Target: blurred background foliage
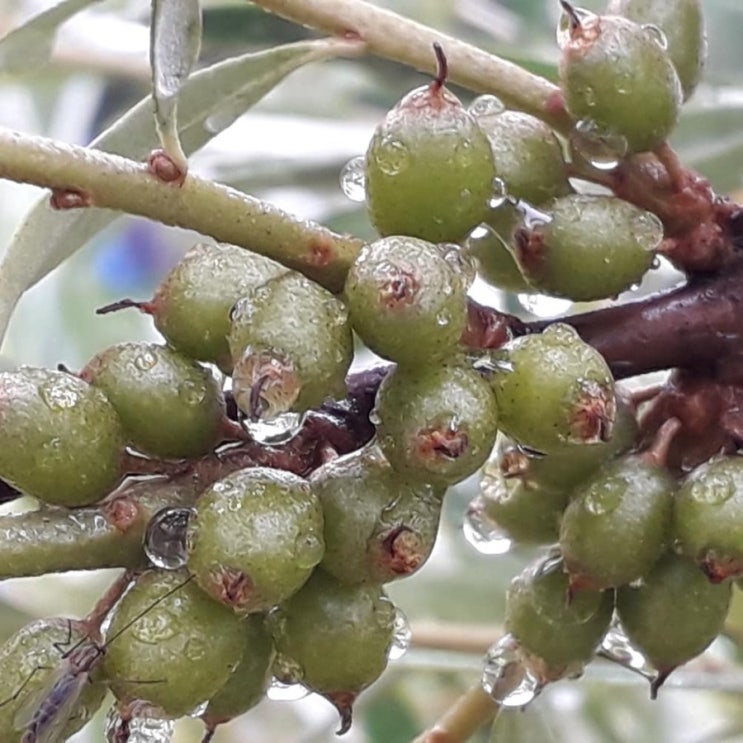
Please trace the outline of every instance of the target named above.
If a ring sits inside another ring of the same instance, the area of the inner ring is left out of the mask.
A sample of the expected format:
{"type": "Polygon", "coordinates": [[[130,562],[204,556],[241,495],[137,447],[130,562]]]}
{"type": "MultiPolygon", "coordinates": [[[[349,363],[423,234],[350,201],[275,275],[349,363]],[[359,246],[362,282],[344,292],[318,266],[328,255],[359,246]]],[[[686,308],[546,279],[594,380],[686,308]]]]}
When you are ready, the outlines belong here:
{"type": "MultiPolygon", "coordinates": [[[[340,60],[300,69],[193,158],[192,170],[272,201],[290,211],[363,236],[373,235],[362,205],[346,200],[339,187],[339,171],[350,158],[363,153],[376,122],[406,91],[426,81],[420,73],[370,57],[356,61],[340,60]]],[[[736,644],[722,638],[696,663],[671,678],[654,704],[642,679],[597,663],[582,680],[549,688],[526,712],[508,711],[480,741],[529,743],[715,743],[743,741],[743,672],[736,644]]],[[[94,308],[125,296],[145,300],[196,235],[123,216],[25,296],[12,322],[0,365],[9,368],[21,363],[78,368],[94,353],[115,342],[156,337],[149,320],[133,312],[97,317],[94,308]]],[[[29,55],[28,64],[9,72],[0,55],[0,125],[84,145],[149,92],[148,3],[143,0],[106,0],[73,17],[58,30],[52,63],[41,69],[29,55]]],[[[448,493],[440,537],[430,562],[417,576],[390,586],[390,592],[415,627],[423,625],[445,639],[452,626],[474,637],[498,637],[507,582],[532,555],[522,550],[500,557],[480,555],[462,539],[461,526],[466,506],[478,487],[475,477],[448,493]]],[[[710,45],[705,82],[688,104],[673,141],[684,162],[708,177],[721,194],[743,188],[743,4],[738,0],[704,0],[710,45]]],[[[414,648],[361,698],[349,743],[396,743],[410,740],[479,677],[479,654],[414,648]]],[[[547,78],[556,79],[557,46],[553,35],[559,11],[556,0],[390,0],[378,3],[509,58],[547,78]]],[[[201,65],[313,35],[309,32],[265,13],[242,0],[205,0],[201,65]]],[[[0,585],[0,635],[7,636],[33,616],[84,614],[111,579],[109,573],[10,580],[0,585]]],[[[311,743],[333,740],[336,718],[325,701],[311,697],[293,702],[270,700],[217,733],[216,743],[293,741],[311,743]]],[[[40,190],[0,181],[0,251],[7,243],[40,190]]],[[[48,0],[0,0],[0,36],[52,5],[48,0]]],[[[177,743],[200,740],[200,725],[187,721],[178,725],[177,743]]],[[[737,594],[729,628],[734,638],[743,634],[743,602],[737,594]]],[[[102,740],[100,721],[73,739],[78,742],[102,740]]],[[[508,307],[519,307],[511,297],[494,297],[508,307]]],[[[593,0],[584,6],[599,11],[605,3],[593,0]]]]}

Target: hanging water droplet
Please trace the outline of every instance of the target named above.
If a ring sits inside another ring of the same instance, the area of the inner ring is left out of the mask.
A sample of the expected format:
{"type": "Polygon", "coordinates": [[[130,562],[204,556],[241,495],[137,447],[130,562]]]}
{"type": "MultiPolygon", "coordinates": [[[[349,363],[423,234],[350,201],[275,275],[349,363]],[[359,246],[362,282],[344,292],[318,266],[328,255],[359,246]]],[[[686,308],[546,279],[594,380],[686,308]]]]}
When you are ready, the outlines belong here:
{"type": "Polygon", "coordinates": [[[564,315],[572,304],[571,300],[562,299],[539,294],[518,293],[517,300],[526,311],[539,318],[550,318],[564,315]]]}
{"type": "Polygon", "coordinates": [[[468,108],[468,112],[473,116],[477,118],[485,116],[496,115],[502,113],[505,109],[505,105],[497,96],[489,94],[485,94],[477,97],[473,100],[468,108]]]}
{"type": "Polygon", "coordinates": [[[616,614],[596,654],[618,664],[641,675],[651,681],[655,676],[655,670],[643,653],[633,646],[626,634],[616,614]]]}
{"type": "Polygon", "coordinates": [[[340,186],[345,196],[350,200],[354,202],[365,202],[366,194],[365,156],[357,156],[348,161],[341,170],[340,177],[340,186]]]}
{"type": "Polygon", "coordinates": [[[265,445],[278,445],[286,443],[299,433],[304,423],[306,413],[287,412],[268,419],[251,421],[247,419],[243,420],[242,424],[245,429],[256,442],[265,445]]]}
{"type": "Polygon", "coordinates": [[[665,51],[668,50],[668,46],[669,44],[667,36],[663,30],[658,26],[651,23],[641,25],[642,30],[662,49],[665,51]]]}
{"type": "Polygon", "coordinates": [[[388,653],[388,659],[394,661],[402,657],[408,651],[412,637],[412,631],[406,615],[400,608],[396,607],[393,628],[393,635],[391,644],[388,653]]]}
{"type": "Polygon", "coordinates": [[[206,711],[209,701],[205,700],[187,713],[187,716],[196,719],[200,718],[206,711]]]}
{"type": "Polygon", "coordinates": [[[511,203],[520,215],[524,227],[527,229],[532,229],[549,224],[553,220],[549,214],[534,207],[524,200],[519,200],[511,203]]]}
{"type": "Polygon", "coordinates": [[[297,701],[304,698],[311,693],[303,684],[296,683],[286,684],[274,678],[271,683],[267,691],[266,696],[273,701],[297,701]]]}
{"type": "Polygon", "coordinates": [[[492,646],[488,651],[485,657],[481,684],[483,688],[495,702],[505,707],[522,707],[528,704],[540,693],[542,686],[539,680],[523,662],[517,640],[508,633],[492,646]]]}
{"type": "Polygon", "coordinates": [[[171,720],[148,717],[135,715],[127,719],[121,718],[116,703],[108,711],[105,722],[105,732],[107,743],[170,743],[174,734],[175,722],[171,720]]]}
{"type": "Polygon", "coordinates": [[[479,494],[469,504],[462,528],[466,541],[480,553],[488,555],[505,555],[511,550],[513,542],[504,530],[492,519],[486,514],[484,498],[479,494]]]}
{"type": "Polygon", "coordinates": [[[368,417],[369,421],[372,425],[377,426],[381,424],[381,419],[376,408],[373,408],[369,413],[368,417]]]}
{"type": "Polygon", "coordinates": [[[587,23],[591,18],[595,17],[593,13],[583,8],[573,8],[574,17],[569,14],[564,7],[559,18],[556,33],[556,41],[561,50],[570,42],[572,36],[571,32],[576,18],[582,24],[587,23]]]}
{"type": "Polygon", "coordinates": [[[587,161],[595,168],[602,171],[609,171],[615,169],[628,151],[628,143],[625,137],[600,126],[591,119],[582,119],[576,123],[569,136],[569,145],[573,154],[587,161]]]}
{"type": "Polygon", "coordinates": [[[146,531],[144,542],[144,551],[151,563],[156,567],[167,570],[176,570],[186,565],[188,554],[186,544],[186,535],[189,518],[195,511],[191,508],[180,508],[168,507],[160,510],[150,519],[146,531]]]}
{"type": "Polygon", "coordinates": [[[513,203],[513,199],[510,198],[505,180],[499,177],[495,177],[492,182],[493,195],[488,202],[488,207],[493,210],[497,210],[505,204],[508,203],[513,203]]]}
{"type": "Polygon", "coordinates": [[[649,252],[657,249],[664,237],[664,228],[662,223],[658,216],[650,212],[644,211],[634,216],[629,227],[635,240],[641,247],[649,252]]]}

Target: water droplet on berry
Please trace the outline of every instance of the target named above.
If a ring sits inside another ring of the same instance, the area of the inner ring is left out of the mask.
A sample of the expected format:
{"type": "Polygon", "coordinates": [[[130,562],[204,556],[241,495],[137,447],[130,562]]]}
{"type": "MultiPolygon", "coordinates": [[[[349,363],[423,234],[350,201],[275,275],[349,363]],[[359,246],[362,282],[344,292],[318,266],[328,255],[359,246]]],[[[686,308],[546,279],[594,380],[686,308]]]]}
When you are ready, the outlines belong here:
{"type": "Polygon", "coordinates": [[[105,722],[105,732],[107,743],[121,743],[122,739],[129,743],[170,743],[174,734],[175,722],[170,720],[135,715],[125,721],[120,715],[116,703],[108,711],[105,722]]]}
{"type": "Polygon", "coordinates": [[[493,210],[496,210],[504,205],[504,204],[513,202],[509,196],[506,181],[499,177],[495,177],[492,182],[493,188],[493,195],[488,202],[488,207],[493,210]]]}
{"type": "Polygon", "coordinates": [[[524,309],[533,315],[540,318],[550,318],[564,315],[572,304],[571,300],[562,299],[538,294],[519,293],[517,296],[518,301],[524,309]]]}
{"type": "Polygon", "coordinates": [[[305,413],[286,412],[269,419],[257,420],[253,421],[246,419],[241,423],[253,439],[258,443],[265,445],[280,445],[288,442],[301,430],[305,419],[305,413]]]}
{"type": "Polygon", "coordinates": [[[160,510],[152,517],[148,524],[144,541],[144,551],[151,563],[156,567],[167,570],[175,570],[184,566],[187,560],[186,533],[189,519],[194,510],[190,508],[174,508],[168,507],[160,510]]]}
{"type": "Polygon", "coordinates": [[[657,249],[663,239],[664,233],[663,225],[660,219],[654,214],[650,212],[641,212],[632,218],[630,229],[635,240],[641,247],[650,252],[657,249]]]}
{"type": "Polygon", "coordinates": [[[718,505],[728,500],[735,492],[735,482],[725,473],[716,473],[695,481],[690,490],[690,495],[692,499],[700,503],[712,505],[718,505]]]}
{"type": "Polygon", "coordinates": [[[495,115],[502,113],[505,109],[505,105],[497,96],[489,94],[485,94],[475,98],[468,108],[468,112],[476,118],[484,116],[495,115]]]}
{"type": "Polygon", "coordinates": [[[401,609],[396,608],[393,626],[393,635],[391,644],[388,653],[388,659],[392,661],[399,659],[406,653],[409,648],[412,637],[412,631],[406,615],[401,609]]]}
{"type": "Polygon", "coordinates": [[[530,703],[541,692],[542,684],[538,679],[523,662],[518,641],[508,633],[492,646],[488,651],[485,657],[481,684],[484,690],[496,702],[505,707],[522,707],[530,703]]]}
{"type": "Polygon", "coordinates": [[[207,389],[206,385],[194,381],[188,380],[178,385],[178,395],[181,401],[188,407],[193,407],[201,403],[204,399],[206,395],[207,389]]]}
{"type": "Polygon", "coordinates": [[[55,376],[54,378],[41,384],[38,389],[40,395],[47,406],[52,410],[60,410],[72,408],[81,400],[81,394],[77,387],[79,383],[75,383],[74,378],[59,377],[55,376]]]}
{"type": "Polygon", "coordinates": [[[569,137],[571,151],[584,159],[598,170],[609,171],[617,167],[622,158],[628,153],[628,143],[625,137],[599,125],[591,119],[582,119],[576,123],[569,137]]]}
{"type": "Polygon", "coordinates": [[[376,164],[383,173],[389,176],[395,176],[407,168],[409,161],[409,153],[407,147],[402,141],[392,138],[387,138],[382,141],[381,145],[375,152],[376,164]]]}
{"type": "Polygon", "coordinates": [[[617,617],[614,615],[609,629],[603,639],[596,654],[637,673],[648,679],[654,679],[655,671],[645,656],[636,648],[632,645],[617,617]]]}
{"type": "Polygon", "coordinates": [[[301,684],[298,683],[286,684],[274,678],[268,689],[266,694],[268,698],[274,701],[297,701],[307,697],[311,692],[301,684]]]}
{"type": "Polygon", "coordinates": [[[659,26],[649,23],[641,26],[642,30],[655,41],[662,50],[667,50],[669,44],[668,39],[664,31],[659,26]]]}
{"type": "Polygon", "coordinates": [[[480,553],[488,555],[504,555],[510,551],[513,543],[504,530],[492,519],[488,516],[485,510],[485,502],[483,497],[478,495],[470,502],[463,523],[463,531],[466,541],[480,553]]]}
{"type": "Polygon", "coordinates": [[[523,225],[526,229],[532,229],[549,224],[552,220],[551,216],[547,213],[540,210],[523,200],[519,200],[512,204],[521,217],[523,225]]]}
{"type": "MultiPolygon", "coordinates": [[[[558,20],[556,32],[556,41],[561,50],[570,42],[572,36],[571,31],[573,20],[564,8],[558,20]]],[[[588,10],[581,8],[574,8],[574,13],[581,23],[585,23],[595,15],[588,10]]]]}
{"type": "Polygon", "coordinates": [[[139,370],[145,372],[151,370],[156,365],[157,361],[155,354],[150,351],[145,350],[138,354],[134,359],[133,363],[139,370]]]}
{"type": "Polygon", "coordinates": [[[361,202],[365,201],[366,195],[366,185],[365,162],[364,156],[357,156],[348,161],[341,170],[340,177],[340,186],[345,196],[350,200],[354,202],[361,202]]]}

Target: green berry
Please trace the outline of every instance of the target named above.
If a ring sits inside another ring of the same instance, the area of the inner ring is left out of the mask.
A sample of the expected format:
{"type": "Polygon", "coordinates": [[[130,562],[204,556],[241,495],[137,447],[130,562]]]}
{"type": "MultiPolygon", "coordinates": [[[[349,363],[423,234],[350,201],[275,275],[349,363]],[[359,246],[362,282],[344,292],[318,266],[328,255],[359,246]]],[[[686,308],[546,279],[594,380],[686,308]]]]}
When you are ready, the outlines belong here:
{"type": "Polygon", "coordinates": [[[575,119],[591,121],[604,133],[622,136],[629,153],[652,150],[666,140],[676,125],[682,100],[682,88],[672,62],[654,34],[628,19],[611,15],[589,15],[579,18],[574,11],[568,14],[569,38],[564,46],[560,66],[560,82],[568,111],[575,119]]]}
{"type": "Polygon", "coordinates": [[[432,358],[439,358],[452,354],[466,325],[466,308],[467,292],[470,281],[462,257],[454,245],[439,246],[416,238],[395,236],[381,239],[362,248],[347,277],[345,288],[352,324],[366,345],[378,355],[406,364],[418,364],[432,358]]]}
{"type": "Polygon", "coordinates": [[[531,226],[518,228],[515,234],[515,255],[520,270],[531,285],[542,292],[579,301],[585,301],[612,297],[639,282],[651,267],[655,251],[663,237],[663,226],[655,215],[614,197],[574,194],[555,200],[546,209],[543,220],[534,221],[531,226]]]}
{"type": "Polygon", "coordinates": [[[238,406],[252,419],[271,418],[283,412],[302,412],[322,404],[326,399],[345,395],[345,379],[353,354],[353,340],[346,307],[340,300],[314,282],[296,272],[290,272],[266,282],[247,293],[235,305],[230,316],[229,344],[233,359],[233,390],[238,406]]]}
{"type": "Polygon", "coordinates": [[[379,586],[347,586],[318,570],[301,590],[270,615],[270,624],[277,652],[275,675],[283,682],[298,682],[329,699],[340,712],[342,723],[341,732],[345,732],[351,724],[352,706],[358,694],[376,680],[385,669],[393,636],[395,608],[379,586]]]}
{"type": "Polygon", "coordinates": [[[213,730],[218,725],[243,714],[256,705],[263,698],[272,678],[272,666],[275,654],[271,636],[267,629],[262,615],[251,615],[242,621],[244,647],[242,651],[242,659],[225,684],[216,695],[212,697],[202,717],[208,728],[213,730]]]}
{"type": "Polygon", "coordinates": [[[568,600],[568,576],[562,571],[560,562],[549,558],[527,568],[512,581],[507,594],[505,627],[519,642],[524,650],[534,657],[532,663],[541,661],[541,675],[544,680],[552,680],[582,669],[583,665],[590,660],[607,629],[611,620],[614,604],[614,591],[584,591],[568,600]]]}
{"type": "Polygon", "coordinates": [[[398,367],[386,377],[378,392],[375,413],[379,421],[377,429],[380,446],[393,467],[406,476],[444,486],[460,481],[474,472],[484,463],[492,448],[496,436],[498,419],[495,399],[487,382],[473,369],[453,363],[443,366],[430,366],[408,370],[398,367]]]}
{"type": "Polygon", "coordinates": [[[582,340],[571,327],[555,323],[540,334],[519,337],[508,343],[494,357],[495,372],[490,379],[497,401],[501,430],[521,444],[544,454],[579,445],[594,445],[610,439],[615,417],[615,399],[612,375],[602,356],[582,340]]]}
{"type": "Polygon", "coordinates": [[[652,24],[664,35],[667,46],[667,52],[675,68],[682,86],[684,100],[689,98],[700,80],[707,52],[707,46],[702,5],[700,0],[612,0],[609,9],[610,13],[623,16],[641,24],[652,24]]]}
{"type": "Polygon", "coordinates": [[[162,572],[151,571],[141,574],[116,607],[108,635],[112,638],[123,629],[122,634],[110,642],[104,661],[104,673],[112,691],[120,702],[126,703],[143,699],[158,708],[169,718],[181,717],[218,693],[241,660],[244,647],[244,629],[241,621],[233,612],[210,598],[192,581],[186,582],[186,571],[162,572]],[[131,622],[133,626],[123,630],[131,622]]]}
{"type": "Polygon", "coordinates": [[[263,468],[250,468],[235,472],[213,484],[200,498],[188,525],[188,567],[202,588],[213,597],[241,614],[267,610],[289,597],[303,585],[324,555],[322,507],[305,480],[288,472],[263,468]]]}
{"type": "Polygon", "coordinates": [[[731,583],[713,585],[693,561],[671,553],[664,556],[638,586],[624,586],[617,591],[616,607],[622,626],[633,645],[642,652],[661,674],[653,684],[653,694],[671,671],[700,654],[721,632],[729,607],[731,596],[731,583]]]}
{"type": "Polygon", "coordinates": [[[394,471],[377,450],[367,448],[337,459],[316,470],[312,477],[312,485],[322,504],[324,516],[325,553],[321,565],[326,572],[342,582],[350,584],[385,583],[413,574],[425,563],[434,545],[441,511],[441,493],[428,484],[407,480],[394,471]]]}
{"type": "Polygon", "coordinates": [[[470,114],[463,108],[458,98],[443,86],[443,79],[438,79],[430,85],[418,88],[407,95],[391,110],[377,128],[366,152],[366,187],[368,211],[372,223],[381,235],[409,235],[433,242],[458,242],[485,218],[495,172],[491,148],[487,137],[470,114]]]}
{"type": "Polygon", "coordinates": [[[563,515],[560,533],[560,544],[573,590],[602,589],[624,585],[647,575],[669,545],[675,483],[667,470],[636,455],[629,455],[608,463],[579,487],[563,515]]]}
{"type": "MultiPolygon", "coordinates": [[[[522,293],[531,293],[535,291],[524,277],[520,270],[510,246],[511,234],[517,223],[517,219],[514,212],[513,220],[501,230],[490,225],[474,231],[466,240],[465,247],[467,253],[477,261],[478,276],[491,285],[509,292],[522,293]]],[[[504,204],[498,212],[511,208],[504,204]]]]}
{"type": "MultiPolygon", "coordinates": [[[[82,621],[57,618],[37,620],[21,628],[0,647],[0,738],[6,743],[26,743],[32,740],[24,735],[24,729],[41,703],[48,699],[50,685],[58,674],[70,666],[64,655],[79,645],[90,642],[88,635],[89,630],[82,621]]],[[[66,712],[66,723],[57,731],[58,737],[44,740],[61,740],[73,735],[85,725],[102,705],[107,688],[95,672],[83,686],[79,697],[66,712]]]]}
{"type": "Polygon", "coordinates": [[[211,373],[187,357],[169,347],[150,343],[121,343],[96,355],[81,372],[81,377],[103,391],[116,409],[122,422],[129,443],[142,452],[163,458],[190,458],[208,453],[219,442],[224,418],[224,402],[219,384],[211,373]]]}
{"type": "Polygon", "coordinates": [[[0,477],[20,490],[51,504],[70,507],[86,505],[100,500],[112,490],[123,474],[124,432],[117,412],[103,392],[70,374],[51,370],[23,367],[19,371],[0,374],[0,477]]]}
{"type": "Polygon", "coordinates": [[[686,479],[679,490],[674,503],[674,518],[673,531],[679,551],[697,562],[712,580],[716,581],[743,576],[743,459],[738,456],[719,456],[697,467],[686,479]]]}

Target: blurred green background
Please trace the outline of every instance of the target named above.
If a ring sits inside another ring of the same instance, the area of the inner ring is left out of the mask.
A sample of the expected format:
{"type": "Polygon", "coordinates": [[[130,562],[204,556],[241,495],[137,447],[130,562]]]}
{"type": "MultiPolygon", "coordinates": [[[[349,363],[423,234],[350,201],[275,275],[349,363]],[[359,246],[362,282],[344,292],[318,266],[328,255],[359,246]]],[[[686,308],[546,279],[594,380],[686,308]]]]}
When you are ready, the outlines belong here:
{"type": "MultiPolygon", "coordinates": [[[[302,68],[193,158],[192,170],[269,200],[290,211],[363,236],[373,235],[362,204],[350,202],[339,189],[339,171],[350,158],[363,153],[376,123],[405,92],[426,80],[422,75],[389,62],[371,58],[354,61],[342,60],[302,68]]],[[[743,741],[743,674],[736,645],[723,638],[698,662],[674,675],[653,704],[641,679],[598,663],[579,681],[550,687],[526,712],[505,712],[492,734],[495,741],[575,743],[715,743],[743,741]]],[[[196,235],[131,218],[121,218],[27,294],[18,307],[0,361],[2,368],[25,364],[79,368],[97,351],[122,340],[156,338],[149,320],[132,311],[97,318],[94,308],[123,297],[146,299],[196,235]]],[[[148,92],[148,3],[143,0],[108,0],[73,18],[60,29],[52,65],[39,70],[32,62],[19,74],[4,74],[0,57],[0,125],[84,145],[148,92]]],[[[421,625],[445,638],[449,630],[470,624],[472,637],[498,636],[507,582],[533,554],[521,550],[501,557],[478,554],[461,536],[463,514],[478,485],[475,477],[448,493],[440,537],[430,562],[418,575],[390,586],[390,593],[416,628],[421,625]]],[[[721,194],[743,188],[743,4],[738,0],[705,0],[710,48],[705,81],[688,104],[674,141],[683,161],[708,177],[721,194]]],[[[400,743],[411,740],[479,677],[480,655],[473,653],[413,648],[360,700],[349,743],[400,743]]],[[[557,55],[554,32],[559,10],[556,0],[402,0],[378,3],[512,59],[555,80],[557,55]]],[[[0,587],[0,636],[7,636],[33,616],[84,614],[111,579],[111,573],[68,575],[6,581],[0,587]]],[[[216,743],[318,742],[333,740],[337,722],[330,706],[321,699],[310,697],[294,702],[267,700],[245,717],[219,730],[216,743]]],[[[201,65],[311,35],[244,2],[205,2],[201,65]]],[[[0,252],[40,193],[39,189],[0,181],[0,252]]],[[[0,0],[0,35],[52,4],[41,0],[0,0]]],[[[201,740],[201,727],[187,720],[177,725],[176,743],[201,740]]],[[[78,742],[103,740],[99,721],[72,740],[78,742]]],[[[737,595],[730,625],[743,631],[743,604],[737,595]]],[[[674,276],[660,273],[649,285],[667,285],[674,276]]],[[[503,306],[519,308],[513,297],[495,296],[503,306]]],[[[604,4],[595,0],[584,5],[598,11],[604,4]]]]}

